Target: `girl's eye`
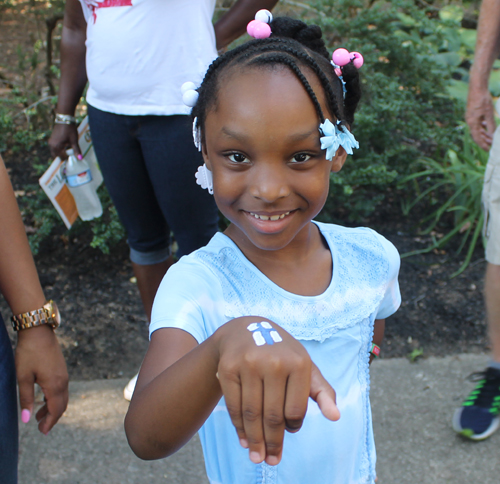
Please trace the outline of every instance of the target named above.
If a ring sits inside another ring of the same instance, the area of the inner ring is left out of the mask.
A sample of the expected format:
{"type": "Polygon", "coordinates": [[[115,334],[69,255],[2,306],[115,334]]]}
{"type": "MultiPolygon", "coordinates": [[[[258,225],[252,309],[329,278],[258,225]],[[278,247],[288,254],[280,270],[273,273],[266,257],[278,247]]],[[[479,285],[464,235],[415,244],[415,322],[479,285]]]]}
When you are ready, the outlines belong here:
{"type": "Polygon", "coordinates": [[[233,153],[229,155],[228,154],[228,159],[233,162],[236,163],[241,163],[245,162],[247,158],[242,154],[240,153],[233,153]]]}
{"type": "Polygon", "coordinates": [[[294,154],[292,161],[296,163],[303,163],[307,161],[311,158],[311,156],[305,153],[300,153],[295,155],[294,154]]]}

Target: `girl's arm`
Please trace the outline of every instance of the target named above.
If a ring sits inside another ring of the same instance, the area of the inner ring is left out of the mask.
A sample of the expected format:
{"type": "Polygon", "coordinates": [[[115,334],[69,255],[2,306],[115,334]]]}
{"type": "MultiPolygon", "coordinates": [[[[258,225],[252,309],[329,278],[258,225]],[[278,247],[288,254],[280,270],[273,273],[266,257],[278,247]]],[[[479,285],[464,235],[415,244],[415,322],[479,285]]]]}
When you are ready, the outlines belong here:
{"type": "Polygon", "coordinates": [[[167,328],[158,330],[152,334],[150,346],[140,372],[135,392],[125,420],[125,428],[131,449],[142,459],[158,459],[172,454],[188,441],[206,420],[223,394],[228,411],[242,445],[249,449],[251,460],[256,463],[265,461],[273,466],[281,460],[284,430],[295,431],[300,430],[310,396],[317,401],[324,415],[332,420],[337,420],[340,416],[335,403],[335,393],[312,362],[303,346],[280,327],[270,322],[284,341],[270,345],[257,346],[247,326],[251,323],[264,321],[259,317],[236,318],[225,324],[199,346],[192,336],[180,329],[167,328]]]}
{"type": "MultiPolygon", "coordinates": [[[[385,329],[385,319],[377,319],[374,323],[374,333],[372,342],[378,346],[381,347],[383,341],[385,329]]],[[[374,357],[373,355],[370,355],[370,363],[373,361],[374,357]]]]}
{"type": "MultiPolygon", "coordinates": [[[[21,408],[32,414],[34,406],[34,382],[39,384],[45,396],[46,402],[37,413],[40,431],[46,435],[56,423],[66,408],[68,400],[68,376],[64,359],[56,337],[51,327],[46,325],[19,331],[16,352],[16,367],[21,408]]],[[[44,305],[45,299],[27,239],[23,223],[6,169],[0,156],[0,230],[0,291],[5,298],[13,314],[18,314],[38,309],[44,305]]]]}

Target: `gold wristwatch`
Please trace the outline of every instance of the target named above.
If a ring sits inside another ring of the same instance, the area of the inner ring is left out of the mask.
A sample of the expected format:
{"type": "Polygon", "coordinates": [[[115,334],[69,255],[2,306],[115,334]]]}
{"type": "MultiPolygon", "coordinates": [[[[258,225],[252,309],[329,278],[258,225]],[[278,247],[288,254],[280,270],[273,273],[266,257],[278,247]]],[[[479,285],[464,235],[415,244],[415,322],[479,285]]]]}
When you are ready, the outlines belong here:
{"type": "Polygon", "coordinates": [[[15,331],[17,331],[47,324],[56,329],[60,324],[60,314],[57,305],[53,300],[49,300],[41,308],[31,311],[19,314],[11,317],[12,326],[15,331]]]}

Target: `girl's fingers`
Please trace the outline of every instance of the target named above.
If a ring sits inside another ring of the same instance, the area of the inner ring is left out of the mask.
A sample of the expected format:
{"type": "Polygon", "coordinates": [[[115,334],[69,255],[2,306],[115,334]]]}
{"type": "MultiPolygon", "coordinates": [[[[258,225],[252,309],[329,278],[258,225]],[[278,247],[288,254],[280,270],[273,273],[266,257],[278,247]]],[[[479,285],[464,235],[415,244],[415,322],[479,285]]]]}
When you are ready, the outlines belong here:
{"type": "Polygon", "coordinates": [[[272,465],[277,465],[281,459],[285,426],[284,409],[285,394],[286,390],[285,380],[274,373],[264,380],[263,424],[263,428],[266,453],[265,459],[267,464],[272,465]]]}
{"type": "Polygon", "coordinates": [[[252,373],[241,376],[241,398],[242,396],[241,408],[244,430],[248,444],[250,460],[254,463],[260,463],[266,458],[266,452],[263,429],[263,383],[259,375],[252,373]]]}
{"type": "Polygon", "coordinates": [[[289,376],[287,384],[285,406],[284,411],[286,430],[290,432],[296,432],[301,428],[307,409],[308,400],[311,386],[311,368],[308,364],[303,371],[297,372],[299,371],[294,372],[289,376]]]}
{"type": "Polygon", "coordinates": [[[245,432],[242,413],[241,399],[241,385],[239,377],[235,377],[234,375],[227,375],[223,372],[220,369],[217,375],[222,390],[229,415],[238,435],[241,444],[244,448],[248,448],[248,444],[245,432]]]}
{"type": "Polygon", "coordinates": [[[317,367],[313,364],[311,375],[310,397],[315,400],[324,416],[330,420],[335,421],[340,418],[340,413],[336,403],[336,395],[334,390],[325,379],[317,367]]]}

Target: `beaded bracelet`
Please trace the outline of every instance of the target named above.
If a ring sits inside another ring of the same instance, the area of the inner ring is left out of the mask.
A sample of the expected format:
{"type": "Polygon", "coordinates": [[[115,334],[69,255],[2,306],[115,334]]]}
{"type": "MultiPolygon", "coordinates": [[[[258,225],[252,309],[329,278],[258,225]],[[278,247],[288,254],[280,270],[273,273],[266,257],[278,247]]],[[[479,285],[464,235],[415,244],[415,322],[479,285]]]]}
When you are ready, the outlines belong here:
{"type": "Polygon", "coordinates": [[[374,358],[378,358],[380,355],[381,350],[379,346],[373,343],[372,344],[372,348],[371,346],[370,354],[374,356],[374,358]]]}

